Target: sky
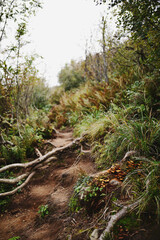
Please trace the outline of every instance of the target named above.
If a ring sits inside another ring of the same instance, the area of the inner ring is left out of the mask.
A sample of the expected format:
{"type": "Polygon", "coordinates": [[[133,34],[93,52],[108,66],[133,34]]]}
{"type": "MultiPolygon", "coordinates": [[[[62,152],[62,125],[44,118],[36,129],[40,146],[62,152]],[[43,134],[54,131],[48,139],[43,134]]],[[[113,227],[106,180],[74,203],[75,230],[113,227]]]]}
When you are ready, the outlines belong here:
{"type": "Polygon", "coordinates": [[[66,63],[70,63],[71,59],[77,60],[84,59],[85,53],[86,42],[90,45],[91,34],[93,37],[91,38],[98,40],[100,37],[97,29],[100,22],[102,16],[106,10],[106,6],[102,5],[96,6],[93,0],[62,0],[58,1],[54,0],[44,0],[43,8],[38,10],[36,16],[32,17],[29,22],[29,30],[31,45],[30,43],[29,47],[31,54],[34,52],[43,57],[43,60],[39,60],[38,66],[37,67],[42,75],[45,77],[47,82],[49,86],[53,86],[58,85],[58,73],[61,69],[66,63]]]}

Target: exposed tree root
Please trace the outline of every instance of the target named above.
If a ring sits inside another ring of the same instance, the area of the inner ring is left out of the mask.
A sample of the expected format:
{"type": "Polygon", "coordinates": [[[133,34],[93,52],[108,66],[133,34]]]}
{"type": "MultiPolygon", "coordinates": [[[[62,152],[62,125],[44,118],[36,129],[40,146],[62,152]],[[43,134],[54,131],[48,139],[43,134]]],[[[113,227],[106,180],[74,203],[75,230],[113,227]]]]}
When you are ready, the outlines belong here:
{"type": "MultiPolygon", "coordinates": [[[[105,229],[101,235],[100,234],[99,240],[109,239],[111,231],[116,223],[121,219],[126,216],[126,215],[132,211],[137,207],[144,201],[145,197],[144,193],[143,195],[142,193],[141,197],[131,204],[127,205],[120,205],[115,203],[117,206],[121,207],[121,211],[120,209],[115,215],[112,215],[105,229]]],[[[120,164],[124,164],[122,163],[127,160],[125,159],[127,158],[136,153],[137,152],[131,151],[127,153],[126,154],[122,160],[121,160],[120,164]]],[[[149,184],[150,182],[148,178],[146,181],[146,183],[145,192],[148,193],[149,184]]]]}
{"type": "Polygon", "coordinates": [[[0,197],[2,197],[9,196],[14,194],[20,189],[21,189],[27,185],[36,172],[35,171],[31,173],[30,173],[28,177],[25,181],[24,183],[23,183],[19,186],[13,190],[8,192],[2,193],[1,192],[0,197]]]}
{"type": "Polygon", "coordinates": [[[23,174],[17,177],[18,178],[10,179],[2,179],[4,178],[0,179],[0,183],[14,184],[20,181],[25,178],[30,174],[28,173],[24,173],[26,174],[23,174]]]}
{"type": "Polygon", "coordinates": [[[109,221],[106,228],[105,229],[101,235],[99,239],[100,240],[108,239],[107,238],[107,237],[110,233],[112,229],[118,220],[119,220],[125,216],[131,211],[133,210],[139,205],[140,201],[140,200],[137,201],[129,205],[125,206],[119,211],[114,215],[113,214],[109,221]]]}
{"type": "MultiPolygon", "coordinates": [[[[136,154],[136,151],[128,151],[125,155],[123,159],[115,165],[119,166],[118,165],[121,167],[126,160],[128,160],[129,156],[130,158],[131,156],[136,154]]],[[[113,164],[110,169],[109,167],[109,169],[105,170],[102,171],[91,175],[91,177],[98,177],[102,175],[108,174],[109,173],[111,168],[113,167],[115,166],[113,164]]]]}
{"type": "Polygon", "coordinates": [[[37,159],[27,163],[19,163],[11,164],[1,168],[0,171],[0,173],[10,169],[16,168],[20,167],[18,168],[25,168],[32,167],[44,161],[58,152],[60,152],[68,148],[69,148],[75,144],[80,141],[80,138],[78,138],[76,139],[70,143],[65,146],[58,148],[56,148],[44,155],[42,155],[38,158],[37,159]]]}
{"type": "Polygon", "coordinates": [[[1,168],[0,171],[0,173],[8,170],[13,169],[21,168],[28,169],[27,172],[19,176],[14,179],[0,179],[0,181],[1,183],[14,184],[26,178],[27,176],[27,179],[19,186],[13,190],[8,192],[2,193],[0,193],[0,197],[2,197],[12,195],[16,193],[19,189],[21,189],[27,185],[38,169],[39,169],[45,164],[56,158],[52,157],[57,153],[61,152],[71,147],[75,144],[79,144],[81,138],[78,138],[73,141],[65,146],[57,148],[55,148],[51,151],[44,155],[43,156],[37,148],[36,151],[38,156],[39,154],[39,158],[27,163],[19,163],[11,164],[1,168]]]}

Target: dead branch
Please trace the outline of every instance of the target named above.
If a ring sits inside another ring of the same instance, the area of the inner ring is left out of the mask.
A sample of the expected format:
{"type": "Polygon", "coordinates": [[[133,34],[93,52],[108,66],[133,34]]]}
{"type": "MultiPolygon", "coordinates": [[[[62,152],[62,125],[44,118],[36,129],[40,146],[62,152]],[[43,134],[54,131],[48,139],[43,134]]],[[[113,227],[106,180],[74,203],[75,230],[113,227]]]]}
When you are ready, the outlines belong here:
{"type": "Polygon", "coordinates": [[[60,134],[58,133],[60,132],[53,127],[53,129],[52,127],[53,131],[55,131],[56,134],[60,134]]]}
{"type": "Polygon", "coordinates": [[[35,148],[36,155],[39,157],[42,157],[42,155],[38,148],[35,148]]]}
{"type": "MultiPolygon", "coordinates": [[[[22,180],[28,176],[29,174],[30,176],[30,172],[28,172],[26,173],[21,175],[16,178],[12,179],[0,179],[0,183],[14,184],[22,180]]],[[[9,193],[9,195],[11,195],[18,191],[20,189],[24,187],[26,185],[22,186],[24,185],[22,184],[17,188],[13,190],[15,191],[9,191],[11,192],[6,193],[4,194],[7,194],[7,195],[6,195],[4,196],[9,196],[8,195],[8,194],[9,193]]],[[[42,164],[38,164],[40,165],[36,166],[33,168],[34,172],[39,169],[44,165],[42,164]]],[[[52,157],[43,162],[46,163],[44,164],[51,162],[51,161],[56,159],[56,157],[52,157]]],[[[31,177],[30,177],[27,182],[26,184],[28,184],[31,179],[31,177]]],[[[0,193],[0,198],[1,196],[3,197],[4,195],[2,195],[0,193]]]]}
{"type": "Polygon", "coordinates": [[[1,124],[4,124],[11,128],[14,127],[10,124],[12,123],[10,123],[5,119],[7,118],[4,118],[1,114],[0,116],[0,120],[1,124]]]}

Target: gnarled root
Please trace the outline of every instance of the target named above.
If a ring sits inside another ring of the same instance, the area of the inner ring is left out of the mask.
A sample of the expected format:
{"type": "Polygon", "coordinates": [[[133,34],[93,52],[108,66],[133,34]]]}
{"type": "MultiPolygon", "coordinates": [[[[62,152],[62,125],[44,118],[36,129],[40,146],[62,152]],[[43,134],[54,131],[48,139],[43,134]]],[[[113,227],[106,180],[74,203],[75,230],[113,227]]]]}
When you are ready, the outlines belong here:
{"type": "Polygon", "coordinates": [[[36,149],[38,157],[38,158],[30,162],[26,163],[18,163],[12,164],[5,166],[0,169],[0,173],[8,170],[13,169],[22,168],[26,170],[27,168],[27,172],[19,176],[14,179],[0,179],[0,183],[14,184],[25,179],[26,179],[22,184],[13,190],[8,192],[0,193],[0,197],[2,197],[12,195],[16,193],[19,189],[21,189],[27,185],[31,179],[35,174],[38,169],[39,169],[45,164],[55,159],[54,155],[73,146],[75,144],[79,144],[81,138],[77,138],[70,143],[65,146],[57,148],[55,148],[51,151],[44,155],[42,155],[38,149],[36,149]]]}
{"type": "Polygon", "coordinates": [[[125,206],[119,211],[114,215],[113,214],[109,221],[106,228],[105,229],[101,235],[99,239],[100,240],[108,239],[107,238],[107,236],[109,236],[112,229],[118,220],[119,220],[125,216],[131,211],[132,211],[137,207],[140,202],[140,200],[137,201],[129,205],[125,206]]]}

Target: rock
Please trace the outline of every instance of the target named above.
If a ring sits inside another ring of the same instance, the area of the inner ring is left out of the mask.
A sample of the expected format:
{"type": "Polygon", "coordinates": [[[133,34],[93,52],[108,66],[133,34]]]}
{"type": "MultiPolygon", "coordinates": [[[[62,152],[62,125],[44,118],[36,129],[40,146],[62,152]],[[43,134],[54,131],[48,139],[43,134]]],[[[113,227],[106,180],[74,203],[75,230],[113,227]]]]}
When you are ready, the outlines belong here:
{"type": "Polygon", "coordinates": [[[91,235],[90,238],[90,240],[98,240],[99,230],[98,229],[94,229],[94,230],[91,235]]]}
{"type": "Polygon", "coordinates": [[[122,182],[115,178],[113,179],[111,179],[109,183],[110,184],[113,186],[118,186],[119,184],[119,187],[122,183],[122,182]]]}

